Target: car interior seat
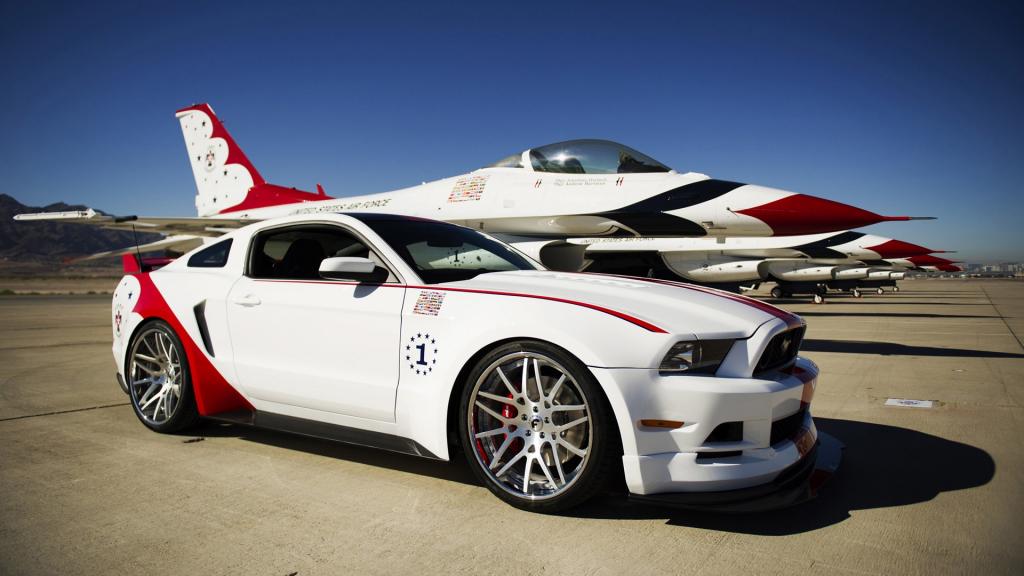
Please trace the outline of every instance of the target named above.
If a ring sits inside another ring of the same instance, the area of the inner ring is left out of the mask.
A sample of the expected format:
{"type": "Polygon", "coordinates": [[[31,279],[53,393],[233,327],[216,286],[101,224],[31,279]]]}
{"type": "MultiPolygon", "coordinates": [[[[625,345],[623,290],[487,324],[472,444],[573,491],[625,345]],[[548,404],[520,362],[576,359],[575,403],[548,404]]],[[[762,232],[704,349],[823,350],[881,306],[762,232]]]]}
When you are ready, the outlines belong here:
{"type": "Polygon", "coordinates": [[[276,274],[283,278],[314,279],[319,278],[319,267],[325,256],[322,246],[318,241],[310,238],[300,238],[292,242],[283,258],[277,267],[276,274]]]}

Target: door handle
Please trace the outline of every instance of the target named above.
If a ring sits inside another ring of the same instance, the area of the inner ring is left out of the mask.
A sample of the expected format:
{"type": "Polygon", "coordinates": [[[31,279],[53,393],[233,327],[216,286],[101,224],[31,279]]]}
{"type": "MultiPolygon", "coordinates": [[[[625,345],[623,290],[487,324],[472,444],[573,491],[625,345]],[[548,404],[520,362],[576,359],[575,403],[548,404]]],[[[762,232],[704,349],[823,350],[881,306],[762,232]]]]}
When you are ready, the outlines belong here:
{"type": "Polygon", "coordinates": [[[233,301],[235,304],[247,307],[258,306],[261,302],[259,297],[253,294],[247,294],[240,297],[236,297],[233,301]]]}

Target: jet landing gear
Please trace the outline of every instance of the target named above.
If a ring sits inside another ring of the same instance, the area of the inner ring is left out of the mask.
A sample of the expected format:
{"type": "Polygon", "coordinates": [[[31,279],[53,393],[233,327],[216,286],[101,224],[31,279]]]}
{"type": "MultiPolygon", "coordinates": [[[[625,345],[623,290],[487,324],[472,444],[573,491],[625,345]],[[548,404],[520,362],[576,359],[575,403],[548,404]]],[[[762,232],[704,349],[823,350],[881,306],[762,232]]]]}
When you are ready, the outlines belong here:
{"type": "Polygon", "coordinates": [[[827,288],[824,284],[806,283],[795,283],[789,282],[784,284],[779,284],[771,289],[770,294],[772,298],[787,298],[796,295],[810,295],[814,304],[823,304],[825,301],[825,296],[827,292],[827,288]]]}
{"type": "Polygon", "coordinates": [[[853,288],[851,292],[854,298],[861,298],[863,295],[861,291],[857,287],[853,288]]]}

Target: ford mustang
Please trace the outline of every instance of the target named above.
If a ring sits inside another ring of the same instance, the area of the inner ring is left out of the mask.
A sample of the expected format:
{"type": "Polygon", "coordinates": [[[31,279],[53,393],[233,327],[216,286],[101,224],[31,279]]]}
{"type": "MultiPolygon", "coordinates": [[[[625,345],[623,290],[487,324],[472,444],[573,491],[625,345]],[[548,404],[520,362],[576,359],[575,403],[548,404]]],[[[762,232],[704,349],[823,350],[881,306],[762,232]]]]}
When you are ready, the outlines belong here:
{"type": "Polygon", "coordinates": [[[158,432],[178,432],[205,418],[269,428],[445,460],[462,453],[481,482],[503,501],[530,511],[557,512],[582,503],[621,476],[634,497],[683,504],[701,501],[728,507],[767,494],[794,494],[812,475],[820,442],[809,409],[817,381],[818,367],[797,355],[806,324],[797,316],[750,298],[672,281],[549,271],[519,252],[481,232],[432,220],[377,214],[318,214],[267,220],[234,231],[154,270],[143,258],[119,283],[112,304],[113,350],[119,380],[142,424],[158,432]]]}

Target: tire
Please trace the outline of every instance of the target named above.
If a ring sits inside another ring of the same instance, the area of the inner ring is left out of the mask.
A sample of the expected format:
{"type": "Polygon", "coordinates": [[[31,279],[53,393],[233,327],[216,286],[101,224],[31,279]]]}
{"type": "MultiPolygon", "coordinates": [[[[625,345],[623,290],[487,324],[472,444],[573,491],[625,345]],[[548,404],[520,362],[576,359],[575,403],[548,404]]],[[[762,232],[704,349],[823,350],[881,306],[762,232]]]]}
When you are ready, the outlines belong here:
{"type": "Polygon", "coordinates": [[[818,294],[814,294],[813,297],[813,303],[816,304],[823,304],[824,302],[824,298],[822,295],[818,294]]]}
{"type": "Polygon", "coordinates": [[[855,288],[854,290],[853,288],[852,295],[856,298],[861,298],[862,296],[862,294],[860,290],[855,288]]]}
{"type": "Polygon", "coordinates": [[[164,433],[173,433],[189,428],[197,422],[199,417],[195,402],[187,359],[180,340],[174,331],[167,323],[160,320],[150,320],[142,325],[136,332],[129,345],[125,364],[126,380],[133,409],[140,421],[153,431],[164,433]]]}
{"type": "Polygon", "coordinates": [[[785,295],[781,287],[775,286],[777,287],[773,287],[770,293],[773,298],[781,298],[785,295]]]}
{"type": "Polygon", "coordinates": [[[882,295],[884,294],[884,290],[880,287],[876,291],[878,295],[882,295]]]}
{"type": "Polygon", "coordinates": [[[900,290],[898,286],[894,286],[893,288],[893,292],[899,292],[899,290],[900,290]]]}
{"type": "Polygon", "coordinates": [[[621,465],[618,434],[610,407],[595,378],[581,362],[563,350],[547,343],[524,340],[503,345],[486,354],[470,372],[461,394],[459,424],[461,443],[471,469],[493,494],[514,507],[533,512],[558,513],[579,505],[607,488],[616,464],[621,465]]]}

